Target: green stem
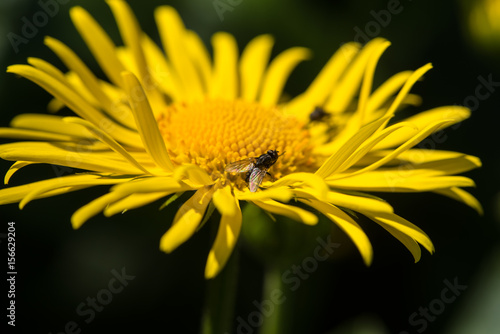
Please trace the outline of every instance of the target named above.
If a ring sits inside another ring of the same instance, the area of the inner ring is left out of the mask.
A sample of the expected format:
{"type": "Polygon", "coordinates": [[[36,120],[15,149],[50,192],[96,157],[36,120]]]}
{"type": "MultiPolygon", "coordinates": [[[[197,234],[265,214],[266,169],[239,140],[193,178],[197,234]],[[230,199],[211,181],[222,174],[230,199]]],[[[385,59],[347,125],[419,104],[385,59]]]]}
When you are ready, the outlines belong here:
{"type": "Polygon", "coordinates": [[[239,256],[237,247],[235,247],[231,256],[223,270],[213,279],[207,281],[207,292],[205,304],[202,317],[202,334],[219,334],[232,333],[233,318],[237,287],[238,268],[239,256]]]}
{"type": "Polygon", "coordinates": [[[262,304],[273,305],[269,307],[272,311],[265,315],[263,324],[259,333],[262,334],[289,333],[291,316],[290,311],[290,306],[292,302],[290,299],[289,289],[283,284],[282,276],[282,272],[278,265],[271,268],[268,268],[264,276],[264,282],[262,304]]]}

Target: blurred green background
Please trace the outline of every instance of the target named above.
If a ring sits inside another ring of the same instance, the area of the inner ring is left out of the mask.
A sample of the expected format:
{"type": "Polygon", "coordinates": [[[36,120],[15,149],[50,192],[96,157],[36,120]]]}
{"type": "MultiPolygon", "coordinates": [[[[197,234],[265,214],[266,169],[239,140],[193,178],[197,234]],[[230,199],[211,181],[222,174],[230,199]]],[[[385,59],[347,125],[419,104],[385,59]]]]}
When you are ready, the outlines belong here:
{"type": "MultiPolygon", "coordinates": [[[[196,30],[208,46],[211,34],[222,30],[235,34],[241,50],[256,34],[269,33],[275,36],[274,55],[291,46],[306,46],[314,52],[314,59],[302,64],[294,71],[285,89],[293,96],[304,90],[340,44],[354,40],[364,43],[371,37],[383,36],[393,43],[382,57],[376,72],[377,85],[398,71],[413,70],[431,61],[435,68],[412,90],[423,97],[422,110],[443,105],[461,105],[475,101],[471,118],[455,129],[449,129],[439,149],[460,151],[481,157],[484,167],[468,174],[479,186],[471,191],[484,205],[485,215],[480,217],[468,207],[433,194],[382,195],[395,207],[397,213],[416,224],[429,234],[436,247],[435,255],[423,254],[421,262],[414,264],[410,255],[394,238],[373,223],[361,220],[376,251],[373,265],[366,269],[352,243],[334,226],[332,241],[342,244],[329,261],[324,262],[293,292],[295,305],[290,320],[294,333],[495,333],[500,329],[500,265],[499,233],[500,213],[500,170],[498,124],[500,110],[500,86],[491,85],[488,98],[477,99],[477,87],[485,80],[500,84],[500,32],[487,20],[500,21],[497,1],[367,0],[310,1],[218,0],[232,8],[219,16],[212,0],[162,1],[129,0],[144,30],[157,41],[158,37],[153,18],[154,7],[169,3],[179,11],[187,27],[196,30]],[[445,280],[467,286],[453,302],[441,303],[445,280]],[[429,306],[435,313],[428,318],[418,313],[429,306]],[[490,7],[479,7],[488,2],[490,7]]],[[[16,261],[18,275],[16,284],[17,330],[35,330],[39,333],[71,332],[64,328],[72,320],[83,333],[140,332],[189,333],[198,333],[206,285],[202,272],[213,236],[206,227],[171,255],[158,251],[159,239],[169,226],[177,205],[158,212],[160,202],[107,220],[100,214],[77,231],[72,230],[69,219],[75,210],[108,190],[103,186],[65,196],[33,201],[21,212],[15,204],[0,207],[1,233],[7,233],[7,221],[16,221],[16,261]],[[135,277],[88,323],[76,311],[79,305],[108,287],[114,269],[135,277]]],[[[58,11],[24,43],[14,46],[9,40],[13,33],[21,36],[26,20],[31,22],[47,1],[23,0],[0,0],[0,69],[16,63],[26,63],[26,57],[44,58],[64,70],[63,64],[43,45],[43,37],[49,35],[63,41],[76,51],[97,74],[102,73],[69,20],[68,9],[79,4],[89,10],[116,42],[121,43],[111,12],[104,1],[60,1],[58,11]]],[[[50,96],[32,83],[0,70],[0,126],[7,126],[14,115],[21,113],[45,112],[50,96]]],[[[248,316],[258,308],[254,305],[269,297],[261,296],[263,267],[245,243],[241,242],[240,272],[235,316],[248,321],[248,316]]],[[[64,169],[48,165],[26,167],[10,181],[14,185],[66,174],[64,169]]],[[[0,161],[0,173],[4,175],[11,163],[0,161]]],[[[1,237],[2,257],[6,263],[6,241],[1,237]]],[[[258,333],[258,329],[253,327],[241,333],[258,333]]]]}

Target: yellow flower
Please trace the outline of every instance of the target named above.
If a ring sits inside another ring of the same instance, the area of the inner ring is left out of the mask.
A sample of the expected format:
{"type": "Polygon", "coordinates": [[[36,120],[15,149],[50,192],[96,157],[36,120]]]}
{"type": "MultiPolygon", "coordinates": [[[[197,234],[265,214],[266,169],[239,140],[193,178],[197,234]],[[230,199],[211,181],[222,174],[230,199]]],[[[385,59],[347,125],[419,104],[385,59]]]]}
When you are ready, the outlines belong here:
{"type": "Polygon", "coordinates": [[[155,13],[163,50],[142,32],[130,8],[121,0],[108,0],[125,46],[116,46],[88,12],[78,6],[71,9],[71,18],[109,81],[98,79],[74,52],[59,40],[49,37],[44,42],[68,68],[66,74],[41,59],[28,58],[29,65],[12,65],[7,70],[33,81],[55,97],[48,106],[54,112],[66,106],[78,116],[72,117],[23,113],[12,120],[11,127],[0,130],[1,137],[31,140],[0,145],[0,157],[15,162],[6,174],[5,184],[13,174],[26,165],[46,163],[87,171],[0,190],[0,204],[19,202],[20,209],[32,200],[99,185],[113,185],[109,192],[77,210],[70,220],[75,229],[100,212],[109,217],[171,195],[166,205],[188,191],[195,192],[178,210],[171,227],[161,238],[160,249],[170,253],[193,235],[207,216],[217,209],[221,216],[220,226],[206,265],[205,276],[212,279],[224,267],[238,238],[242,222],[241,201],[250,202],[270,213],[286,216],[308,225],[316,224],[320,212],[335,223],[353,240],[367,266],[372,262],[372,247],[366,235],[350,214],[355,211],[378,223],[407,247],[417,262],[421,255],[420,244],[431,253],[434,249],[429,237],[420,229],[395,213],[390,204],[369,192],[435,192],[463,202],[479,211],[481,207],[475,198],[460,188],[474,186],[473,180],[456,175],[480,166],[479,158],[460,153],[426,149],[418,144],[430,135],[467,118],[470,110],[460,106],[439,107],[391,124],[391,118],[405,105],[419,103],[419,97],[408,93],[412,87],[431,67],[430,63],[416,70],[397,73],[372,92],[372,83],[377,61],[390,43],[378,37],[363,47],[355,43],[344,44],[331,58],[305,92],[289,100],[283,100],[283,91],[287,78],[296,65],[310,56],[310,51],[301,47],[289,48],[270,61],[273,38],[268,35],[258,36],[245,47],[240,56],[233,35],[219,32],[212,37],[213,60],[195,33],[185,28],[177,12],[169,6],[159,7],[155,13]],[[229,173],[224,169],[229,163],[266,154],[269,149],[284,153],[271,168],[257,191],[250,192],[244,173],[229,173]],[[328,115],[312,122],[310,114],[318,107],[328,115]]]}

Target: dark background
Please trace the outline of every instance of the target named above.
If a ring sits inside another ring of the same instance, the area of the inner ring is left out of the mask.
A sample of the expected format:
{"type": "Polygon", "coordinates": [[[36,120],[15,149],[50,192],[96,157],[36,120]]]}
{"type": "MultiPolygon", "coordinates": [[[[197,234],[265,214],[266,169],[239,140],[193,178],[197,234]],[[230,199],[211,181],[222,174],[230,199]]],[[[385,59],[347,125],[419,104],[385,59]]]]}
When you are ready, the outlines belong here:
{"type": "MultiPolygon", "coordinates": [[[[375,259],[370,269],[365,267],[352,243],[337,229],[331,239],[342,245],[330,261],[321,262],[318,269],[302,282],[294,297],[296,305],[290,318],[295,333],[493,333],[500,327],[500,260],[498,230],[500,219],[498,132],[500,89],[474,107],[471,118],[455,129],[448,130],[446,140],[437,147],[480,156],[485,167],[468,173],[478,184],[472,192],[484,205],[485,215],[481,218],[470,208],[434,194],[383,195],[395,208],[397,213],[421,227],[432,238],[437,252],[431,256],[424,251],[421,262],[414,264],[410,255],[394,238],[373,223],[360,221],[374,245],[375,259]],[[424,326],[410,323],[409,316],[420,309],[438,305],[447,280],[468,287],[424,326]]],[[[162,201],[108,220],[99,214],[77,231],[72,230],[69,219],[75,210],[106,191],[104,186],[63,196],[35,201],[20,212],[16,204],[0,207],[1,233],[7,233],[7,222],[14,221],[16,229],[16,329],[48,333],[64,332],[67,322],[75,321],[83,333],[151,332],[155,327],[166,333],[197,333],[199,327],[206,285],[202,272],[213,236],[206,227],[171,255],[163,254],[158,248],[160,237],[170,225],[176,206],[162,211],[157,210],[162,201]],[[108,287],[114,270],[135,276],[89,324],[76,311],[79,305],[108,287]]],[[[381,58],[376,74],[377,85],[398,71],[413,70],[431,61],[434,67],[412,91],[423,96],[422,110],[443,105],[465,104],[468,97],[475,96],[480,77],[500,82],[500,35],[486,45],[472,38],[467,18],[473,2],[417,0],[400,1],[401,11],[378,23],[375,17],[395,1],[284,1],[245,0],[233,2],[233,10],[224,12],[222,22],[211,0],[165,1],[129,1],[145,31],[158,41],[152,9],[167,2],[180,12],[187,27],[197,31],[208,46],[212,33],[222,30],[235,34],[241,50],[252,37],[270,32],[276,39],[273,55],[291,46],[305,46],[313,51],[315,58],[298,66],[285,88],[292,96],[303,91],[337,48],[350,40],[366,41],[359,31],[371,37],[383,36],[393,43],[381,58]]],[[[16,52],[7,38],[10,31],[21,36],[25,16],[29,21],[43,8],[34,0],[0,0],[0,69],[16,63],[25,63],[27,57],[39,57],[65,69],[43,43],[43,36],[50,35],[60,39],[76,51],[97,74],[102,74],[69,20],[68,9],[74,5],[81,5],[93,15],[117,43],[121,43],[110,10],[104,2],[71,0],[59,6],[59,12],[16,52]]],[[[0,126],[8,126],[10,119],[18,113],[45,112],[50,95],[30,82],[0,70],[0,126]]],[[[269,297],[261,296],[263,268],[243,243],[238,294],[235,315],[245,319],[257,308],[252,303],[269,297]]],[[[66,171],[51,165],[36,165],[25,168],[11,179],[12,185],[53,177],[66,171]]],[[[6,240],[1,238],[2,261],[7,262],[6,240]]],[[[6,173],[11,162],[0,161],[0,174],[6,173]]],[[[7,289],[0,292],[4,309],[7,289]]]]}

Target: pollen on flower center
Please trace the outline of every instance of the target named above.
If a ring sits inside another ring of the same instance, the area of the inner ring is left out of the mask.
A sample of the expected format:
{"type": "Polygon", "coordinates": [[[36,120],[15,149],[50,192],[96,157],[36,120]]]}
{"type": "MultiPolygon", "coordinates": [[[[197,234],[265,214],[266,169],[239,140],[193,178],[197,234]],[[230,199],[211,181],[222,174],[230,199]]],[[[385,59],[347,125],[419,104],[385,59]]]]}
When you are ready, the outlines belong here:
{"type": "Polygon", "coordinates": [[[250,102],[239,100],[226,101],[222,100],[203,100],[205,101],[175,103],[168,107],[158,118],[159,127],[172,160],[176,163],[195,163],[209,172],[214,179],[220,177],[224,172],[224,168],[227,163],[247,158],[260,156],[270,150],[277,150],[281,153],[286,152],[272,168],[273,176],[278,178],[296,170],[308,171],[314,163],[311,151],[310,134],[302,122],[293,117],[284,114],[282,110],[277,107],[267,107],[255,102],[250,102]]]}

